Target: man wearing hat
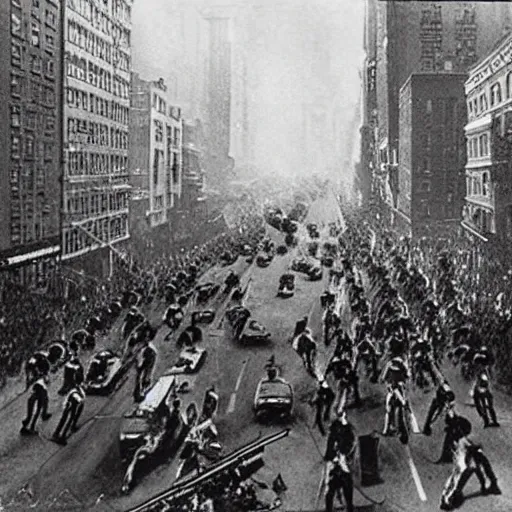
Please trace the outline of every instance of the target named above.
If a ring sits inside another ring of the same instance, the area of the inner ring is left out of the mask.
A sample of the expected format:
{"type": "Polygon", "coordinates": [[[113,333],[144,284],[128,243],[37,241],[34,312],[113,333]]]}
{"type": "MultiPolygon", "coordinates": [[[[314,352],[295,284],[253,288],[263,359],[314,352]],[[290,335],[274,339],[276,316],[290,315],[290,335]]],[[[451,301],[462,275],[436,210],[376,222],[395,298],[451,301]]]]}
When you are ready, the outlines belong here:
{"type": "Polygon", "coordinates": [[[329,421],[331,407],[334,401],[336,396],[334,392],[327,383],[324,378],[320,378],[318,382],[318,388],[313,403],[315,406],[315,421],[314,425],[318,427],[322,436],[326,435],[323,423],[323,421],[329,421]]]}

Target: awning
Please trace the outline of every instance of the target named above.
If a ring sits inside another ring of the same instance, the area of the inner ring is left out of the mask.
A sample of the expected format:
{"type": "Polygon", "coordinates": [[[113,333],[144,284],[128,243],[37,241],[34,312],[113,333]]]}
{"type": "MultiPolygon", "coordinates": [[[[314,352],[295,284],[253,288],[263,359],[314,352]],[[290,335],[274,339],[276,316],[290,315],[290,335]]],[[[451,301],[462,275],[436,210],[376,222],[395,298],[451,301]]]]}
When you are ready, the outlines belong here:
{"type": "Polygon", "coordinates": [[[127,190],[132,188],[132,186],[128,184],[116,184],[118,185],[113,185],[112,188],[114,190],[127,190]]]}
{"type": "Polygon", "coordinates": [[[481,118],[471,122],[466,125],[464,129],[466,134],[471,133],[482,130],[486,128],[490,128],[492,121],[492,114],[487,114],[481,118]]]}
{"type": "Polygon", "coordinates": [[[30,252],[9,257],[6,260],[6,266],[16,265],[24,262],[37,259],[48,256],[55,255],[60,252],[61,248],[60,246],[53,246],[44,248],[30,252]]]}

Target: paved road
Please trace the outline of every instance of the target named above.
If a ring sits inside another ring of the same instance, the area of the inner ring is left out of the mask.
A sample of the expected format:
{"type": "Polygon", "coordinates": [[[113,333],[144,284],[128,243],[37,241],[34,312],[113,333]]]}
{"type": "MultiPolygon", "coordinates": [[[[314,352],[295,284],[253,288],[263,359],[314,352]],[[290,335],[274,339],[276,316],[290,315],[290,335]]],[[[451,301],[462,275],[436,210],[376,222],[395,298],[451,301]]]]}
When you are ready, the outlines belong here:
{"type": "MultiPolygon", "coordinates": [[[[229,331],[219,324],[222,310],[207,334],[204,344],[210,354],[194,383],[193,396],[199,399],[208,385],[215,383],[220,396],[218,428],[227,453],[261,433],[267,434],[283,427],[258,425],[253,419],[252,402],[257,383],[264,373],[264,365],[270,355],[274,354],[284,376],[295,387],[296,403],[290,437],[265,449],[266,465],[258,476],[269,481],[281,472],[289,490],[282,497],[285,510],[306,510],[323,509],[319,490],[323,467],[322,456],[326,441],[313,427],[313,410],[308,403],[314,392],[314,383],[288,342],[296,320],[309,313],[312,330],[319,336],[321,329],[320,293],[326,288],[327,280],[312,282],[297,274],[295,295],[287,300],[275,297],[279,276],[288,269],[295,252],[275,257],[269,268],[263,269],[237,262],[237,271],[245,270],[244,281],[252,278],[246,304],[256,319],[272,331],[272,341],[262,346],[240,346],[230,338],[229,331]]],[[[71,510],[73,503],[97,510],[125,510],[169,486],[176,476],[176,463],[169,460],[144,477],[130,495],[123,497],[119,492],[124,471],[119,460],[117,444],[120,417],[131,405],[133,374],[125,386],[109,399],[91,397],[87,404],[85,424],[66,447],[58,447],[44,438],[22,439],[18,436],[19,423],[25,404],[24,398],[0,412],[0,473],[0,494],[5,505],[15,496],[14,510],[23,510],[36,501],[40,503],[30,510],[58,509],[58,503],[51,503],[58,495],[62,507],[71,510]],[[34,497],[15,495],[28,481],[34,497]]],[[[357,511],[437,511],[441,489],[451,470],[450,466],[437,466],[431,462],[439,456],[442,432],[440,423],[435,426],[433,436],[413,435],[407,449],[396,438],[381,438],[380,461],[382,484],[362,490],[373,500],[385,500],[384,505],[374,506],[357,491],[355,497],[357,511]]],[[[459,411],[474,422],[474,439],[482,443],[497,472],[503,491],[500,497],[472,497],[463,506],[463,510],[509,512],[512,508],[512,491],[506,484],[512,480],[512,443],[510,435],[512,399],[496,393],[497,411],[503,425],[501,429],[484,430],[474,408],[469,407],[468,384],[462,382],[452,369],[447,367],[445,372],[457,394],[459,411]]],[[[381,384],[370,384],[362,379],[363,408],[350,411],[349,417],[360,435],[382,430],[384,389],[381,384]]],[[[312,205],[308,220],[320,224],[341,218],[333,196],[312,205]]],[[[421,428],[432,394],[411,389],[410,395],[413,411],[421,428]]],[[[156,337],[160,351],[159,368],[164,369],[175,359],[177,352],[173,342],[163,342],[164,329],[156,337]]],[[[322,347],[319,355],[320,365],[324,365],[330,355],[322,347]]],[[[52,419],[43,434],[49,436],[57,419],[52,419]]],[[[343,305],[344,320],[348,326],[351,317],[343,305]]],[[[474,481],[468,488],[468,493],[478,489],[474,481]]],[[[282,236],[273,232],[278,241],[282,236]]]]}

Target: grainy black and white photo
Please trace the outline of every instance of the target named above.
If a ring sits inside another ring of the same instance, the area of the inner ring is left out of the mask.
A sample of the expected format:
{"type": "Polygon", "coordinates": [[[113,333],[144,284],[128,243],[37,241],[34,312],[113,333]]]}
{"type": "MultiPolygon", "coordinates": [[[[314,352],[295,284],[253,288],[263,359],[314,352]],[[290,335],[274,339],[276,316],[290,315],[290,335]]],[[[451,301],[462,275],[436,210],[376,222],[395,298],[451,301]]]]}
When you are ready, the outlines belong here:
{"type": "Polygon", "coordinates": [[[357,512],[512,512],[512,1],[400,0],[0,0],[0,512],[357,512]]]}

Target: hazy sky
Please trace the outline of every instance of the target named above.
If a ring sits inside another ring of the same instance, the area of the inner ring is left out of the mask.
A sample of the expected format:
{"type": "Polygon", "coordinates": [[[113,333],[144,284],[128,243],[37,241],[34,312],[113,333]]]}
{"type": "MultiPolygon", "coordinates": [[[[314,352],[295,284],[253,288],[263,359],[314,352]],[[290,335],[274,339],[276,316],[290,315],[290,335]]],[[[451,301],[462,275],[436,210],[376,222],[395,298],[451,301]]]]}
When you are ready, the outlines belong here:
{"type": "MultiPolygon", "coordinates": [[[[177,76],[179,96],[194,104],[194,98],[187,93],[194,82],[189,73],[201,74],[207,64],[207,37],[199,41],[197,34],[208,29],[200,13],[205,6],[230,5],[231,12],[240,12],[240,6],[244,6],[244,35],[233,31],[234,44],[243,45],[247,62],[246,88],[250,151],[245,155],[236,155],[264,170],[288,175],[333,169],[343,154],[344,140],[359,129],[354,124],[354,110],[361,94],[360,71],[363,61],[363,32],[364,0],[180,0],[139,0],[133,3],[133,67],[146,78],[153,79],[158,75],[170,80],[173,74],[188,73],[187,78],[177,76]],[[180,48],[180,38],[187,43],[187,50],[180,48]],[[192,44],[199,45],[191,52],[192,44]],[[180,59],[185,66],[178,66],[180,59]]],[[[204,91],[196,85],[197,102],[206,105],[204,91]]],[[[189,109],[196,114],[202,110],[198,107],[189,109]]]]}

